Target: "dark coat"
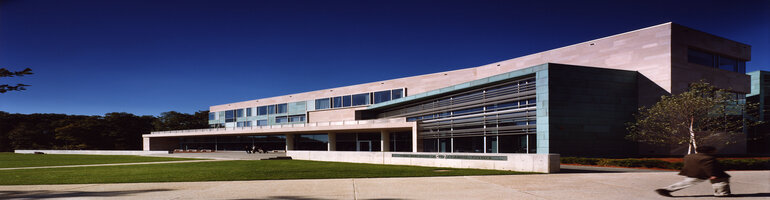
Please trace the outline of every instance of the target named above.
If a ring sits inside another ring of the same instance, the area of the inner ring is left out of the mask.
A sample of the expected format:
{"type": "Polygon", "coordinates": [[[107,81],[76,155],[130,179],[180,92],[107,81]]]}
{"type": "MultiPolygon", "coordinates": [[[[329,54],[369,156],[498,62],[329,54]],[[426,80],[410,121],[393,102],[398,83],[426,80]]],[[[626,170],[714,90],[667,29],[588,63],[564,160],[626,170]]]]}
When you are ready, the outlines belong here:
{"type": "Polygon", "coordinates": [[[730,176],[721,169],[715,157],[711,155],[702,153],[698,153],[684,156],[684,165],[679,175],[681,175],[693,178],[704,179],[708,179],[713,176],[720,178],[726,178],[730,176]]]}

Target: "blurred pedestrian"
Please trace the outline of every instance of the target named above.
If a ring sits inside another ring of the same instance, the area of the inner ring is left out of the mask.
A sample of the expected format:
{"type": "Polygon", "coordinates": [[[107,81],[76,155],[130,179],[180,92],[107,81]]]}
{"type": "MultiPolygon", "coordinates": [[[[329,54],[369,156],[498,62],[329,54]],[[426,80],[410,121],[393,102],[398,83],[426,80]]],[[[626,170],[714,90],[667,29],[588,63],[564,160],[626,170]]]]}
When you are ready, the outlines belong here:
{"type": "Polygon", "coordinates": [[[668,197],[672,197],[671,192],[680,190],[708,180],[710,181],[714,190],[714,196],[719,197],[731,196],[729,184],[729,176],[720,166],[716,158],[713,154],[716,153],[716,148],[711,146],[703,146],[696,148],[696,154],[689,154],[684,157],[684,165],[679,175],[685,176],[685,179],[666,187],[655,190],[660,195],[668,197]]]}

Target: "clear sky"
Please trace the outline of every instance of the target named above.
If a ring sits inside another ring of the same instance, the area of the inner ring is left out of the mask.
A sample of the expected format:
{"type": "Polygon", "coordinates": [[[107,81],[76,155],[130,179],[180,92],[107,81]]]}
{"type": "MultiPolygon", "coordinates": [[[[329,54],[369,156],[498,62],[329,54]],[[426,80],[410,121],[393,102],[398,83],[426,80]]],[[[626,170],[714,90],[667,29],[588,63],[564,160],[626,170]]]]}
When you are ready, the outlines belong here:
{"type": "Polygon", "coordinates": [[[642,1],[447,1],[315,1],[233,1],[49,0],[0,0],[0,67],[18,71],[29,66],[36,73],[32,76],[0,79],[0,83],[22,83],[33,85],[26,91],[0,94],[0,111],[15,113],[55,113],[99,115],[110,112],[127,112],[139,115],[155,115],[172,110],[189,113],[215,105],[335,87],[478,66],[659,24],[669,21],[751,45],[753,60],[747,63],[747,71],[770,70],[770,1],[757,0],[707,1],[646,0],[642,1]]]}

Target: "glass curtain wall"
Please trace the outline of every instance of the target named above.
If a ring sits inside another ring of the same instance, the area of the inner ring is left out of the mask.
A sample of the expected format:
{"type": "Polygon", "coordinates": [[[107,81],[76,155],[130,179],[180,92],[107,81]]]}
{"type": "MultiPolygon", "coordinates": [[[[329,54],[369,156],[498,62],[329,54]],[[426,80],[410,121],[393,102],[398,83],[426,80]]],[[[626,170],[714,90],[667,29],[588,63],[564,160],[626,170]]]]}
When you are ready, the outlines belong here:
{"type": "Polygon", "coordinates": [[[399,117],[406,117],[408,121],[419,121],[418,138],[423,144],[423,151],[428,152],[496,153],[535,153],[536,114],[535,87],[535,77],[526,77],[493,85],[468,90],[382,111],[377,116],[378,118],[399,117]]]}

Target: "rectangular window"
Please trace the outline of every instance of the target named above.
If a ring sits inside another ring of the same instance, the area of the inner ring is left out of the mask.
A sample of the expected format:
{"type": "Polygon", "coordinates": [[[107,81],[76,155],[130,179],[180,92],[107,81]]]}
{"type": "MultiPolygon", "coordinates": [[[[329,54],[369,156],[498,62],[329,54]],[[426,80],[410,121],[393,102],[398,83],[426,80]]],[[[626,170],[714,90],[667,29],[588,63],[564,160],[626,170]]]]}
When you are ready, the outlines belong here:
{"type": "Polygon", "coordinates": [[[214,112],[209,112],[209,120],[215,120],[216,118],[216,113],[214,112]]]}
{"type": "Polygon", "coordinates": [[[323,109],[329,109],[330,107],[330,99],[328,98],[324,98],[322,99],[316,99],[315,102],[316,107],[314,107],[318,110],[323,109]]]}
{"type": "Polygon", "coordinates": [[[268,125],[267,120],[257,120],[257,126],[266,126],[268,125]]]}
{"type": "Polygon", "coordinates": [[[403,89],[394,89],[396,90],[392,90],[392,98],[393,100],[398,99],[403,97],[403,89]]]}
{"type": "Polygon", "coordinates": [[[267,106],[261,106],[257,108],[257,115],[266,115],[267,113],[267,106]]]}
{"type": "Polygon", "coordinates": [[[343,107],[349,107],[353,104],[350,103],[352,102],[351,100],[351,96],[349,95],[345,96],[342,96],[343,107]]]}
{"type": "Polygon", "coordinates": [[[333,108],[337,108],[342,107],[342,97],[340,96],[338,97],[333,97],[332,100],[332,106],[333,108]]]}
{"type": "Polygon", "coordinates": [[[251,121],[245,121],[244,124],[245,127],[251,127],[252,125],[251,121]]]}
{"type": "Polygon", "coordinates": [[[392,100],[391,99],[391,91],[389,90],[384,91],[374,92],[374,104],[375,104],[392,100]]]}
{"type": "Polygon", "coordinates": [[[267,105],[268,114],[275,114],[275,105],[269,105],[268,107],[267,105]]]}
{"type": "Polygon", "coordinates": [[[365,105],[371,104],[370,103],[370,93],[362,93],[364,94],[360,94],[352,95],[352,106],[365,105]]]}
{"type": "Polygon", "coordinates": [[[252,113],[252,108],[246,108],[246,116],[253,116],[252,113]]]}
{"type": "Polygon", "coordinates": [[[244,127],[244,122],[237,122],[237,127],[244,127]]]}
{"type": "Polygon", "coordinates": [[[287,104],[283,103],[285,104],[277,104],[276,107],[276,113],[286,113],[287,111],[287,104]]]}
{"type": "Polygon", "coordinates": [[[281,123],[285,123],[289,121],[288,120],[287,116],[279,116],[275,118],[275,122],[279,124],[281,123]]]}
{"type": "Polygon", "coordinates": [[[288,121],[291,122],[304,122],[305,120],[305,115],[292,115],[291,117],[290,115],[288,121]]]}
{"type": "Polygon", "coordinates": [[[697,50],[692,49],[688,49],[688,62],[701,65],[712,67],[714,67],[714,55],[709,53],[697,50]]]}
{"type": "Polygon", "coordinates": [[[237,117],[243,117],[244,111],[244,109],[239,109],[235,111],[237,112],[236,113],[237,117]]]}
{"type": "Polygon", "coordinates": [[[235,111],[233,110],[229,110],[225,111],[225,122],[235,122],[235,111]]]}

